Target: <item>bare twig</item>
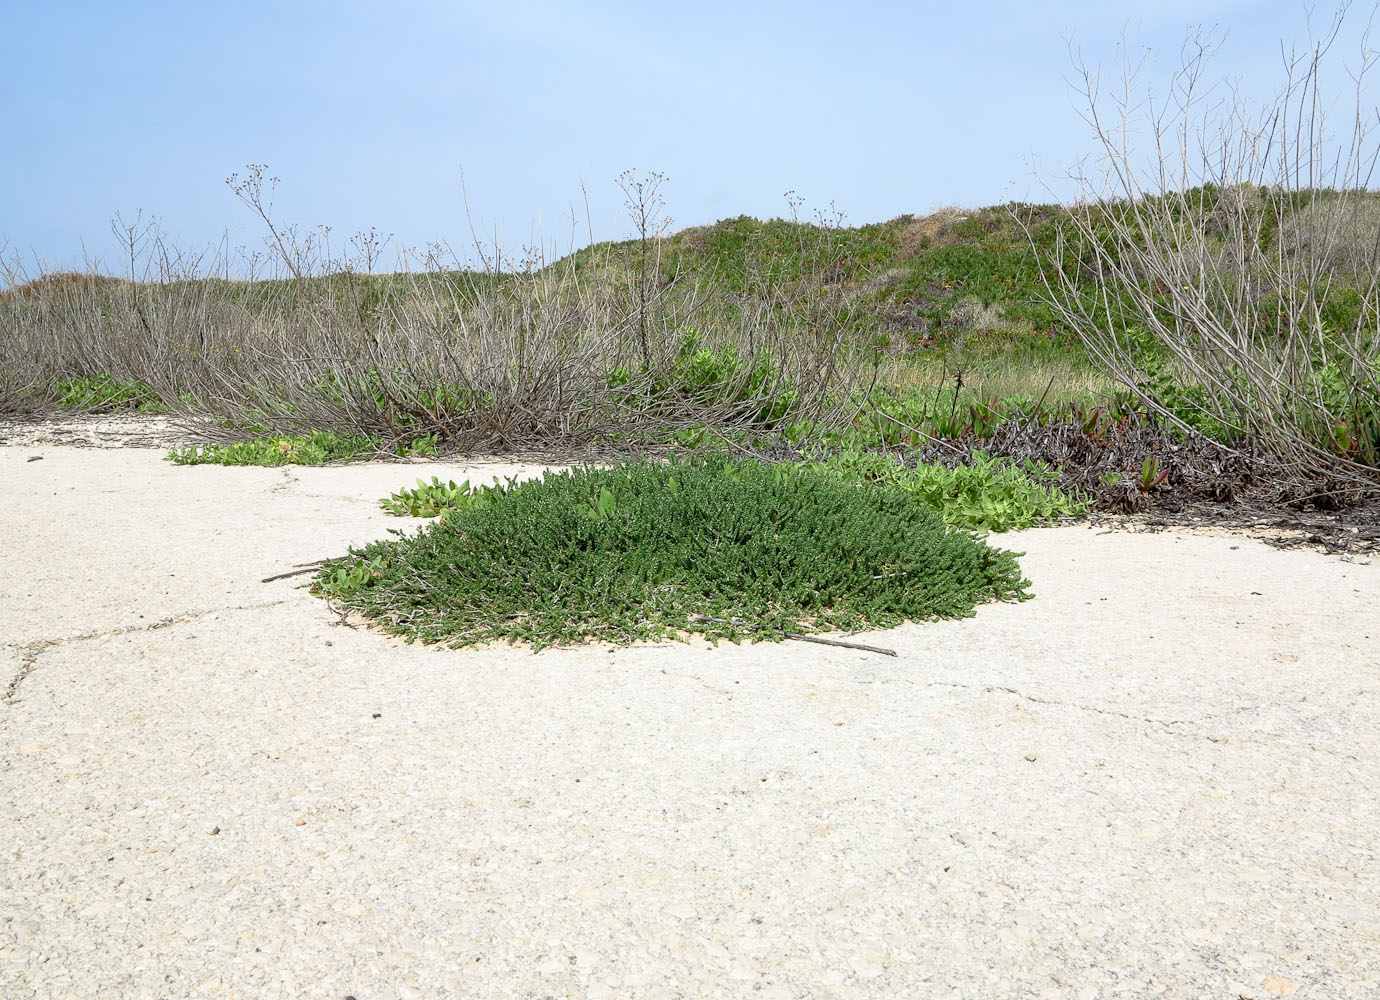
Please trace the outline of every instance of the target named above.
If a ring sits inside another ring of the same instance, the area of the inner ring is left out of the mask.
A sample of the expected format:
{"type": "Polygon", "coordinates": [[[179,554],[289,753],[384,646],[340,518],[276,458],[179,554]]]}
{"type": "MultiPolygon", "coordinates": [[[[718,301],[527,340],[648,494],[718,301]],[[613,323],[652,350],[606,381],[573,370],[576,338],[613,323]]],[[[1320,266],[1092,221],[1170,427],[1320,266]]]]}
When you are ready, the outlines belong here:
{"type": "Polygon", "coordinates": [[[1076,89],[1100,153],[1101,174],[1073,173],[1079,196],[1066,206],[1066,223],[1051,255],[1040,254],[1048,300],[1108,375],[1132,388],[1147,406],[1183,430],[1205,421],[1283,461],[1291,470],[1374,480],[1380,453],[1380,199],[1370,189],[1380,152],[1364,81],[1376,58],[1365,37],[1352,75],[1352,103],[1339,134],[1326,127],[1327,71],[1349,3],[1343,2],[1325,30],[1303,47],[1283,50],[1283,82],[1276,100],[1257,112],[1231,87],[1213,93],[1205,76],[1219,39],[1201,31],[1190,34],[1163,97],[1144,80],[1145,63],[1128,63],[1114,89],[1075,53],[1076,89]]]}
{"type": "Polygon", "coordinates": [[[246,176],[231,175],[230,187],[268,226],[268,258],[298,281],[226,281],[230,273],[262,278],[262,251],[237,261],[224,240],[211,256],[173,250],[152,221],[114,222],[128,252],[122,266],[137,281],[87,274],[27,281],[15,256],[0,249],[0,275],[25,294],[0,294],[0,409],[32,405],[56,380],[99,375],[141,383],[179,416],[200,415],[226,433],[295,433],[323,429],[377,437],[386,448],[435,434],[437,444],[459,451],[574,449],[616,437],[630,448],[684,428],[752,429],[825,419],[855,397],[865,371],[860,354],[848,350],[846,325],[835,305],[768,284],[742,302],[726,300],[713,275],[665,274],[658,245],[665,222],[654,187],[630,188],[646,231],[645,254],[614,245],[596,246],[544,267],[538,253],[514,273],[481,247],[482,271],[457,270],[443,246],[427,249],[424,270],[371,276],[383,238],[374,230],[348,241],[344,260],[329,260],[324,228],[305,233],[277,221],[271,201],[274,181],[262,165],[251,165],[246,176]],[[707,383],[692,365],[699,351],[726,362],[707,383]]]}
{"type": "Polygon", "coordinates": [[[894,657],[899,655],[895,650],[839,640],[828,639],[820,637],[791,632],[770,626],[756,625],[733,620],[704,615],[695,616],[696,621],[726,624],[754,631],[767,631],[794,640],[877,653],[894,657]]]}
{"type": "Polygon", "coordinates": [[[325,559],[316,563],[308,564],[300,564],[306,567],[292,570],[261,579],[261,583],[265,583],[315,572],[324,564],[325,559]]]}

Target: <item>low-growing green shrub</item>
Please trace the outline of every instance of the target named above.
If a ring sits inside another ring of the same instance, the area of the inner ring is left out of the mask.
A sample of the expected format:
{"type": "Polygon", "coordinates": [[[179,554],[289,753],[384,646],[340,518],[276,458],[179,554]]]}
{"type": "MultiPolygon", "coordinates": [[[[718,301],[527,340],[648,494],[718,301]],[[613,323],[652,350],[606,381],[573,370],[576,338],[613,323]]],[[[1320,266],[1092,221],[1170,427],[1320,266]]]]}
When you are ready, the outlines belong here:
{"type": "Polygon", "coordinates": [[[314,591],[411,641],[468,645],[496,640],[526,640],[536,648],[588,640],[624,642],[700,633],[713,639],[780,638],[773,628],[803,633],[890,627],[904,622],[970,616],[980,601],[1030,597],[1014,553],[989,547],[980,536],[947,527],[940,515],[888,481],[854,482],[801,465],[768,465],[715,456],[548,473],[542,480],[487,488],[485,503],[450,510],[415,535],[369,545],[324,565],[313,583],[314,591]]]}
{"type": "Polygon", "coordinates": [[[1071,495],[1053,484],[1060,471],[1044,463],[1027,461],[1021,463],[992,457],[978,450],[970,462],[950,468],[939,464],[922,464],[908,468],[887,454],[843,452],[807,466],[852,482],[880,482],[894,486],[921,503],[937,511],[951,527],[1003,532],[1082,513],[1090,507],[1090,500],[1080,495],[1071,495]]]}
{"type": "Polygon", "coordinates": [[[100,375],[60,380],[53,384],[57,405],[64,408],[81,409],[91,412],[102,412],[118,409],[134,409],[149,413],[166,411],[154,390],[141,382],[115,379],[105,373],[100,375]]]}
{"type": "Polygon", "coordinates": [[[493,495],[502,491],[499,485],[471,487],[468,480],[458,485],[452,480],[443,484],[434,475],[429,483],[419,477],[416,488],[404,488],[379,501],[380,505],[384,510],[396,515],[428,518],[437,516],[447,511],[481,506],[493,495]]]}
{"type": "MultiPolygon", "coordinates": [[[[889,454],[848,449],[818,461],[794,463],[796,468],[826,474],[846,483],[887,483],[908,493],[917,501],[938,511],[950,527],[986,531],[1003,532],[1080,514],[1091,507],[1090,499],[1078,492],[1069,493],[1054,485],[1061,472],[1047,463],[994,458],[978,450],[968,463],[952,467],[936,464],[905,465],[889,454]]],[[[400,516],[435,517],[449,510],[478,506],[488,501],[501,487],[443,483],[434,475],[430,483],[418,478],[416,487],[400,490],[379,501],[384,510],[400,516]]],[[[686,448],[714,444],[698,436],[701,430],[692,428],[675,436],[686,448]]]]}
{"type": "Polygon", "coordinates": [[[415,438],[409,443],[400,448],[400,453],[405,457],[419,458],[436,456],[439,442],[439,434],[432,433],[415,438]]]}
{"type": "Polygon", "coordinates": [[[216,444],[186,446],[172,449],[166,459],[176,465],[214,464],[232,466],[280,466],[289,464],[310,465],[361,458],[375,451],[376,443],[372,438],[356,435],[345,435],[320,430],[301,435],[261,437],[224,445],[216,444]]]}
{"type": "Polygon", "coordinates": [[[1324,443],[1329,451],[1380,468],[1380,357],[1370,362],[1368,369],[1345,370],[1336,361],[1317,368],[1309,380],[1309,394],[1318,404],[1312,413],[1305,413],[1300,422],[1309,427],[1314,439],[1324,443]],[[1330,421],[1320,418],[1318,408],[1333,416],[1330,421]]]}
{"type": "MultiPolygon", "coordinates": [[[[362,459],[383,451],[382,441],[372,436],[343,434],[322,430],[316,430],[305,434],[259,437],[226,445],[214,444],[186,446],[172,449],[166,457],[169,462],[180,465],[215,464],[231,466],[280,466],[289,464],[316,465],[362,459]]],[[[416,458],[436,456],[438,437],[433,434],[417,438],[396,448],[397,455],[416,458]]]]}
{"type": "Polygon", "coordinates": [[[752,359],[744,358],[733,342],[710,346],[702,333],[692,327],[680,331],[677,352],[668,362],[660,367],[621,365],[608,374],[608,385],[618,400],[620,391],[631,386],[636,390],[622,400],[622,404],[643,409],[651,401],[659,401],[663,405],[672,400],[690,402],[700,408],[737,410],[739,416],[749,418],[751,422],[772,425],[794,410],[800,401],[800,393],[766,355],[752,359]]]}

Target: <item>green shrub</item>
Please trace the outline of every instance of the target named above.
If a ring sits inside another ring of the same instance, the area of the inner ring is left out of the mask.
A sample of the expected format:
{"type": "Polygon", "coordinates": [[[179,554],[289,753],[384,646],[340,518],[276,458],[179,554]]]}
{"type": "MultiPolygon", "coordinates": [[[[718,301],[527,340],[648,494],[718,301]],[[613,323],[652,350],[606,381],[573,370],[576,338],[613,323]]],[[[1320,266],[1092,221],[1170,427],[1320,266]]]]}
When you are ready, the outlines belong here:
{"type": "Polygon", "coordinates": [[[430,457],[436,457],[439,443],[439,434],[432,433],[414,438],[410,442],[399,447],[399,451],[402,456],[415,458],[430,457]]]}
{"type": "Polygon", "coordinates": [[[713,639],[780,638],[761,629],[807,632],[890,627],[904,622],[970,616],[980,601],[1029,597],[1013,553],[988,547],[979,536],[947,528],[939,514],[888,482],[855,482],[795,465],[771,466],[712,456],[661,463],[642,461],[606,469],[580,468],[520,484],[487,488],[485,503],[449,511],[416,535],[369,545],[322,567],[313,590],[408,639],[461,646],[496,640],[528,640],[535,648],[588,640],[623,642],[699,633],[713,639]]]}
{"type": "Polygon", "coordinates": [[[471,487],[468,480],[458,486],[453,480],[443,484],[434,475],[429,483],[419,477],[416,488],[405,488],[380,501],[380,507],[394,515],[430,518],[448,511],[480,506],[488,500],[491,494],[502,491],[500,487],[471,487]]]}
{"type": "MultiPolygon", "coordinates": [[[[1084,513],[1092,504],[1088,497],[1063,491],[1053,483],[1061,473],[1045,463],[994,458],[978,450],[970,463],[950,468],[932,463],[906,467],[889,454],[849,449],[818,461],[795,463],[793,467],[812,473],[822,473],[847,484],[886,483],[904,491],[918,502],[938,511],[946,524],[953,528],[1002,532],[1084,513]]],[[[379,502],[383,509],[398,516],[435,517],[451,510],[480,506],[502,491],[502,487],[443,483],[434,475],[429,483],[419,477],[416,487],[399,490],[379,502]]],[[[711,445],[702,428],[690,428],[674,436],[685,448],[711,445]]]]}
{"type": "Polygon", "coordinates": [[[1172,359],[1162,345],[1142,325],[1130,324],[1125,336],[1141,376],[1141,390],[1154,399],[1171,415],[1188,427],[1208,437],[1227,444],[1241,437],[1240,431],[1228,425],[1217,411],[1210,394],[1204,386],[1178,378],[1171,370],[1172,359]]]}
{"type": "Polygon", "coordinates": [[[771,425],[781,420],[801,402],[798,392],[765,355],[753,360],[745,359],[732,342],[707,347],[704,335],[692,327],[680,331],[676,353],[669,363],[657,369],[644,365],[639,369],[625,363],[610,371],[607,382],[612,390],[637,387],[624,403],[633,408],[642,408],[650,402],[664,404],[671,400],[691,402],[697,407],[739,409],[746,411],[740,414],[753,422],[771,425]]]}
{"type": "Polygon", "coordinates": [[[365,457],[375,451],[376,443],[372,438],[356,435],[343,435],[328,431],[317,430],[303,435],[262,437],[225,445],[214,444],[173,448],[166,457],[168,461],[178,465],[216,464],[230,466],[280,466],[289,464],[316,465],[365,457]]]}
{"type": "Polygon", "coordinates": [[[1346,372],[1336,361],[1315,369],[1309,380],[1308,388],[1315,407],[1320,406],[1335,417],[1331,422],[1320,421],[1316,409],[1301,416],[1301,423],[1310,428],[1313,438],[1336,454],[1364,462],[1374,467],[1380,467],[1380,359],[1370,362],[1369,371],[1346,372]]]}
{"type": "Polygon", "coordinates": [[[842,453],[806,466],[849,482],[882,483],[895,487],[922,504],[937,511],[950,527],[1002,532],[1085,512],[1091,504],[1089,498],[1065,493],[1051,482],[1059,477],[1058,470],[1042,463],[996,459],[978,450],[971,463],[952,467],[922,464],[908,469],[889,455],[874,453],[842,453]]]}
{"type": "Polygon", "coordinates": [[[57,405],[66,408],[81,409],[93,412],[103,412],[118,409],[136,409],[141,412],[153,413],[166,411],[153,389],[141,382],[115,379],[106,373],[93,376],[59,380],[53,384],[57,405]]]}
{"type": "MultiPolygon", "coordinates": [[[[316,465],[367,458],[384,450],[380,440],[371,436],[344,434],[323,430],[296,435],[264,436],[226,445],[213,444],[173,448],[165,459],[177,465],[215,464],[231,466],[280,466],[289,464],[316,465]]],[[[438,436],[429,434],[399,445],[395,452],[404,457],[433,457],[437,454],[438,436]]]]}

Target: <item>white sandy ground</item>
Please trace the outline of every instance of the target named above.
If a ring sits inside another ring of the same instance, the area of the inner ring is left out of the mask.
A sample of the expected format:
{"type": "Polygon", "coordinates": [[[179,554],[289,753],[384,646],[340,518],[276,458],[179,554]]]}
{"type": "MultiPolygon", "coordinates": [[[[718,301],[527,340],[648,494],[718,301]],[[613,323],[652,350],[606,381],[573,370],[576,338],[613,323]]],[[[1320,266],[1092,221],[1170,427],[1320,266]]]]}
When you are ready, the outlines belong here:
{"type": "Polygon", "coordinates": [[[985,607],[971,620],[909,626],[860,638],[900,651],[896,658],[798,643],[438,652],[346,627],[295,578],[264,584],[261,578],[412,524],[384,515],[375,500],[423,475],[486,477],[510,467],[372,465],[325,469],[175,468],[150,449],[86,450],[40,444],[0,448],[0,689],[13,688],[0,707],[0,995],[5,998],[146,997],[884,998],[1376,998],[1380,986],[1380,565],[1270,547],[1245,537],[1117,533],[1074,525],[999,538],[1020,551],[1037,599],[985,607]]]}

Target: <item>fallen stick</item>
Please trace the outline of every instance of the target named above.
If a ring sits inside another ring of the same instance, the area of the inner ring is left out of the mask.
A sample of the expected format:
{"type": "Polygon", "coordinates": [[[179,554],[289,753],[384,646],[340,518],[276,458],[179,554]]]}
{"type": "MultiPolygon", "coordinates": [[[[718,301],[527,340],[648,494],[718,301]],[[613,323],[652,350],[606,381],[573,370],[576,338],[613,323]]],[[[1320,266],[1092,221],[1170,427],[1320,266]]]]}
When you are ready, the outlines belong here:
{"type": "Polygon", "coordinates": [[[261,580],[261,584],[308,573],[316,572],[324,562],[323,560],[316,563],[308,564],[302,564],[307,568],[296,569],[270,576],[261,580]]]}
{"type": "Polygon", "coordinates": [[[786,631],[775,627],[750,625],[732,620],[703,615],[697,615],[694,620],[698,621],[732,625],[753,630],[770,631],[781,635],[789,639],[877,653],[895,657],[899,655],[895,650],[839,640],[829,639],[786,631]]]}

